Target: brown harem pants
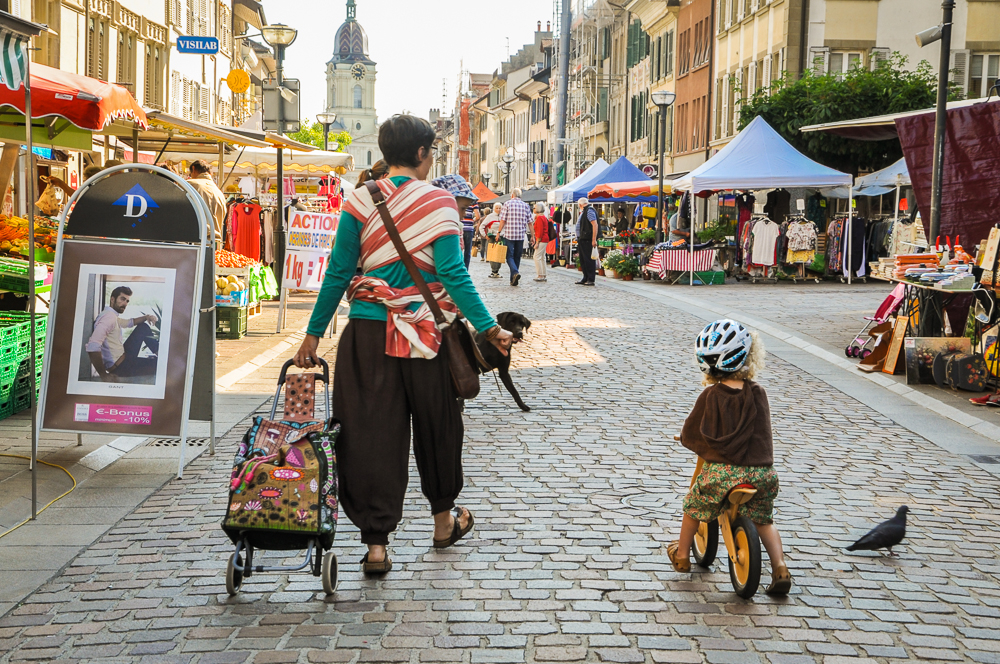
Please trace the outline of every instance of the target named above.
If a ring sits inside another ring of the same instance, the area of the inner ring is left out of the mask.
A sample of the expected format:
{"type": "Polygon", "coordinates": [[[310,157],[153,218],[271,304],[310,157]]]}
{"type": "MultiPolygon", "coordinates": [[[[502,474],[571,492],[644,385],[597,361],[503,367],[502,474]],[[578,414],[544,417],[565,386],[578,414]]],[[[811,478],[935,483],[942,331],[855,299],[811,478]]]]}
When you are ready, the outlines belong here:
{"type": "Polygon", "coordinates": [[[340,340],[335,365],[333,402],[334,414],[343,423],[336,447],[340,500],[345,513],[360,530],[363,544],[385,545],[401,519],[408,477],[411,424],[414,454],[423,493],[429,501],[433,514],[451,510],[463,486],[461,456],[464,431],[460,402],[454,394],[446,356],[442,354],[431,360],[389,357],[385,352],[386,322],[353,318],[346,326],[340,340]]]}

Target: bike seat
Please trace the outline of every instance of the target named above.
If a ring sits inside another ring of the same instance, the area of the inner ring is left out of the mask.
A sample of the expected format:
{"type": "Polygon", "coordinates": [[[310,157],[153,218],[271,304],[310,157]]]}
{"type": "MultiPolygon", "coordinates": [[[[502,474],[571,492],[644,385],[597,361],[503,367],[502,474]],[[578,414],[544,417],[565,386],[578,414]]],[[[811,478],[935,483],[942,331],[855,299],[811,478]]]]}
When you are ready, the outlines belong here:
{"type": "Polygon", "coordinates": [[[749,501],[757,493],[757,489],[752,485],[747,483],[743,483],[732,488],[727,496],[730,503],[734,505],[741,505],[749,501]]]}

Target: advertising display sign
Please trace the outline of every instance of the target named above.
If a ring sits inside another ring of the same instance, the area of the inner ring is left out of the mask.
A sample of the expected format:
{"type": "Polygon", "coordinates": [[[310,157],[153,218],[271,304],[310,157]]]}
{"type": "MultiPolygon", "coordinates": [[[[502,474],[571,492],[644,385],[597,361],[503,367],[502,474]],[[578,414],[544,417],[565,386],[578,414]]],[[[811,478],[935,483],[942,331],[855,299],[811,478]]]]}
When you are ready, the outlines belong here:
{"type": "Polygon", "coordinates": [[[177,50],[179,53],[192,54],[202,54],[206,55],[217,54],[219,51],[219,41],[217,37],[201,36],[179,36],[176,41],[177,50]]]}
{"type": "Polygon", "coordinates": [[[210,214],[204,200],[180,177],[164,169],[146,164],[127,164],[106,169],[86,182],[74,194],[61,217],[38,413],[41,430],[180,438],[178,476],[182,475],[189,420],[193,413],[210,420],[214,450],[214,264],[211,258],[210,214]],[[202,404],[192,411],[191,402],[196,392],[202,404]],[[206,348],[198,348],[199,331],[207,340],[206,348]]]}
{"type": "Polygon", "coordinates": [[[62,257],[59,291],[53,311],[49,369],[42,428],[48,430],[179,437],[185,412],[183,401],[185,382],[189,368],[188,347],[191,333],[195,275],[199,274],[197,246],[159,246],[64,239],[61,245],[62,257]]]}
{"type": "Polygon", "coordinates": [[[286,240],[286,250],[283,271],[282,287],[299,290],[319,291],[329,262],[336,231],[339,216],[335,214],[317,213],[291,209],[286,240]]]}

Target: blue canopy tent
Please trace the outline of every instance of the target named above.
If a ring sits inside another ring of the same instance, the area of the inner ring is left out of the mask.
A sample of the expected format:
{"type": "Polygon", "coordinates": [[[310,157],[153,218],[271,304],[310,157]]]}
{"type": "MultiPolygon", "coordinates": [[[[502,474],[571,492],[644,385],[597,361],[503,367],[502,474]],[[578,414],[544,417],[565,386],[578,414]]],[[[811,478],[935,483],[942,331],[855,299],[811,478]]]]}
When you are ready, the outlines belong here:
{"type": "Polygon", "coordinates": [[[565,185],[548,191],[547,202],[551,204],[560,204],[571,203],[582,196],[586,196],[590,188],[584,188],[583,185],[597,178],[598,175],[609,168],[609,164],[602,158],[601,157],[579,176],[565,185]],[[576,195],[574,195],[581,191],[584,193],[576,195]]]}
{"type": "MultiPolygon", "coordinates": [[[[593,189],[600,185],[607,185],[621,183],[628,183],[644,181],[648,182],[652,180],[626,158],[622,156],[608,168],[601,173],[579,197],[588,196],[593,189]]],[[[605,198],[601,197],[592,202],[601,203],[651,201],[656,201],[657,196],[639,198],[631,197],[605,198]]]]}

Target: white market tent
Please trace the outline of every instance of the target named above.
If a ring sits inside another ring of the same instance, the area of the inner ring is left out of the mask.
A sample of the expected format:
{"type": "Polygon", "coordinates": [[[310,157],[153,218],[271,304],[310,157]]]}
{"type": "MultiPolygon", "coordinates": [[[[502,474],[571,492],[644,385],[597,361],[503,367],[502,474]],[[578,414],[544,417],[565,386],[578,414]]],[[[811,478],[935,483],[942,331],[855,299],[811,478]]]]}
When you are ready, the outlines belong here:
{"type": "MultiPolygon", "coordinates": [[[[283,160],[283,172],[288,173],[322,175],[332,171],[342,173],[353,169],[353,156],[347,153],[318,150],[307,152],[288,150],[283,160]]],[[[276,149],[270,148],[247,147],[241,150],[235,150],[225,157],[225,173],[246,174],[254,173],[264,175],[277,172],[276,149]]],[[[179,154],[171,155],[171,159],[180,159],[191,160],[200,158],[205,160],[205,155],[196,155],[179,154]]],[[[212,168],[218,168],[218,157],[211,161],[212,168]]]]}
{"type": "Polygon", "coordinates": [[[798,151],[767,124],[763,118],[758,116],[715,156],[685,176],[671,182],[672,188],[696,193],[721,190],[746,190],[800,187],[817,189],[852,184],[852,177],[813,161],[798,151]]]}
{"type": "Polygon", "coordinates": [[[586,196],[589,188],[584,189],[579,185],[588,183],[595,179],[609,167],[609,163],[602,158],[599,158],[586,170],[579,176],[565,185],[549,191],[547,195],[547,202],[551,204],[559,204],[572,203],[578,196],[574,197],[574,193],[584,192],[581,196],[586,196]]]}
{"type": "Polygon", "coordinates": [[[911,181],[909,176],[907,166],[903,157],[899,161],[879,171],[858,178],[855,183],[855,189],[865,189],[871,187],[876,187],[891,188],[911,185],[911,181]]]}
{"type": "MultiPolygon", "coordinates": [[[[670,183],[674,190],[688,191],[694,194],[724,190],[753,190],[798,187],[820,189],[845,185],[853,188],[853,176],[824,166],[803,155],[776,132],[761,116],[757,117],[717,154],[685,176],[670,183]]],[[[691,196],[691,220],[695,219],[695,196],[691,196]]],[[[689,282],[693,285],[694,277],[692,269],[689,282]]],[[[689,242],[692,254],[694,242],[689,242]]],[[[849,219],[848,227],[850,232],[851,224],[849,219]]]]}

